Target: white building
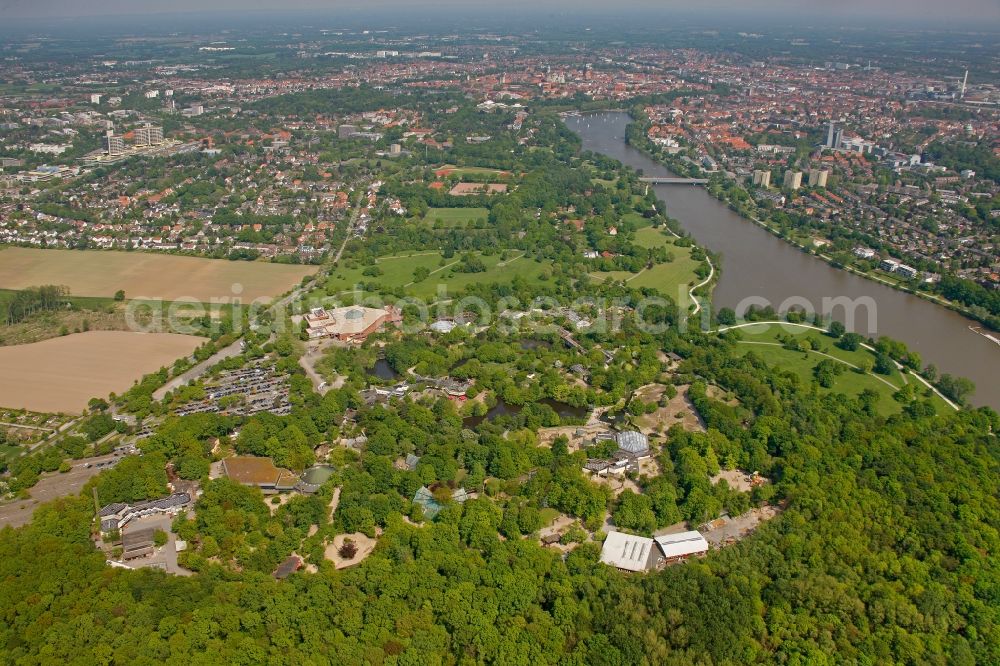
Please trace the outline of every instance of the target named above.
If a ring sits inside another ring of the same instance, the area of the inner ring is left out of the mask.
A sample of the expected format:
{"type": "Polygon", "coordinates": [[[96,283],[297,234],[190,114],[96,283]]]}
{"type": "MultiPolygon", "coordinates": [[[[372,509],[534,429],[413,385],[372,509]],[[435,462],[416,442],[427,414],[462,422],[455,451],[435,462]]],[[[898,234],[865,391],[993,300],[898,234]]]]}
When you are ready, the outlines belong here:
{"type": "Polygon", "coordinates": [[[677,561],[692,556],[700,556],[707,553],[709,546],[707,541],[699,531],[687,531],[682,533],[664,535],[655,537],[654,540],[659,547],[666,562],[677,561]]]}
{"type": "Polygon", "coordinates": [[[662,554],[652,538],[636,536],[610,530],[603,544],[600,558],[601,562],[626,571],[636,572],[653,570],[663,561],[662,554]]]}

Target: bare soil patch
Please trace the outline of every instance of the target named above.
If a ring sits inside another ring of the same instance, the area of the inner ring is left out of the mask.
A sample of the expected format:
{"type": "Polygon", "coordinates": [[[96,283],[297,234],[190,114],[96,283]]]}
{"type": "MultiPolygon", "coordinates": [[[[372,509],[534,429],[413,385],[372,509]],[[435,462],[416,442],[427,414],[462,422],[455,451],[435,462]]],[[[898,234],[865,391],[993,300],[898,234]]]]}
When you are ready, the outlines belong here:
{"type": "MultiPolygon", "coordinates": [[[[679,422],[686,431],[705,432],[705,426],[688,396],[689,385],[677,386],[677,394],[670,399],[665,407],[658,408],[655,412],[638,418],[637,423],[642,431],[647,434],[660,429],[665,431],[679,422]]],[[[662,387],[658,394],[650,389],[642,399],[646,402],[652,402],[654,397],[659,400],[663,392],[662,387]]]]}
{"type": "Polygon", "coordinates": [[[717,548],[732,544],[750,535],[760,524],[777,516],[781,512],[778,506],[766,505],[759,508],[755,508],[740,516],[721,518],[702,526],[700,530],[711,546],[717,548]]]}
{"type": "Polygon", "coordinates": [[[203,339],[193,336],[164,333],[139,333],[116,331],[92,331],[47,340],[26,345],[0,347],[0,406],[45,412],[82,413],[91,397],[106,397],[111,392],[122,393],[143,375],[169,365],[179,357],[190,355],[203,339]]]}
{"type": "Polygon", "coordinates": [[[372,538],[360,532],[351,534],[342,534],[335,536],[333,542],[327,545],[324,553],[326,558],[334,563],[335,568],[340,569],[359,564],[371,554],[378,542],[376,538],[372,538]],[[341,557],[338,551],[344,544],[347,539],[351,539],[357,548],[356,554],[349,560],[341,557]]]}

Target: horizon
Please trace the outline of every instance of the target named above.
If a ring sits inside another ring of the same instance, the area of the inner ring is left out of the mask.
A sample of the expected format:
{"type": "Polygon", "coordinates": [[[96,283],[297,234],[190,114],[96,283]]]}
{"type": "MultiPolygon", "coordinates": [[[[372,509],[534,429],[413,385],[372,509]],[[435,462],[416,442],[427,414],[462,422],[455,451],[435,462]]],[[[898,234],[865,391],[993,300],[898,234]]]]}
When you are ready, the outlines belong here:
{"type": "Polygon", "coordinates": [[[513,23],[530,16],[570,14],[582,20],[613,16],[671,16],[717,22],[754,19],[783,26],[821,21],[836,21],[838,25],[863,25],[872,21],[893,21],[893,25],[870,25],[874,29],[921,26],[927,29],[953,29],[973,27],[982,32],[1000,31],[1000,4],[984,0],[961,0],[943,5],[932,0],[918,0],[903,8],[888,0],[849,0],[836,6],[806,7],[788,0],[751,0],[747,2],[717,1],[696,8],[676,0],[653,2],[646,0],[628,0],[609,9],[605,4],[594,3],[581,6],[564,0],[554,0],[541,4],[519,1],[508,3],[501,10],[492,4],[439,0],[418,4],[396,0],[377,0],[373,3],[342,2],[333,6],[311,0],[293,0],[281,4],[268,0],[218,0],[210,7],[188,0],[163,5],[152,0],[129,2],[122,0],[102,0],[86,3],[86,8],[66,0],[44,0],[30,3],[23,0],[4,0],[0,5],[0,14],[11,22],[58,25],[69,19],[102,19],[113,17],[124,21],[154,16],[162,18],[211,17],[242,19],[280,15],[293,19],[324,19],[335,16],[349,21],[362,17],[377,18],[388,13],[396,20],[412,15],[420,17],[475,17],[513,23]]]}

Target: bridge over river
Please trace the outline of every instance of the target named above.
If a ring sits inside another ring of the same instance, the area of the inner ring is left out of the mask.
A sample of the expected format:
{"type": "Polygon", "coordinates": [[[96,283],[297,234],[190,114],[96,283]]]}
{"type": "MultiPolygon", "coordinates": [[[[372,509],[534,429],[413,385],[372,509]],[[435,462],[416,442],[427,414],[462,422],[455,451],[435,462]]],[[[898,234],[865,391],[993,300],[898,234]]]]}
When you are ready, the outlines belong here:
{"type": "Polygon", "coordinates": [[[708,179],[673,177],[643,177],[639,179],[642,182],[661,185],[678,185],[682,184],[699,185],[703,185],[709,183],[708,179]]]}

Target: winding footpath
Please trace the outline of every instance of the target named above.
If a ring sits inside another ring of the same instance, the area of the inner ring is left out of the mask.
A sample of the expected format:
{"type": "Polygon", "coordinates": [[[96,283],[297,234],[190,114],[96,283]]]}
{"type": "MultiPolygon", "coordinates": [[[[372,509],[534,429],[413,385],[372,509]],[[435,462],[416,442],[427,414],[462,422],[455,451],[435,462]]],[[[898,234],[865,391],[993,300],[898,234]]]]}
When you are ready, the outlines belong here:
{"type": "MultiPolygon", "coordinates": [[[[826,329],[812,325],[786,322],[782,321],[763,321],[759,322],[750,322],[717,328],[714,333],[723,333],[727,331],[760,325],[776,325],[791,326],[828,333],[826,329]]],[[[944,395],[918,373],[911,373],[915,378],[927,388],[932,391],[955,411],[961,410],[959,406],[944,395]]],[[[897,361],[893,361],[906,382],[906,374],[904,366],[897,361]]],[[[860,345],[869,351],[876,352],[875,348],[865,342],[860,345]]],[[[829,357],[851,367],[856,367],[840,358],[829,357]]],[[[892,384],[873,374],[871,375],[896,388],[892,384]]]]}

